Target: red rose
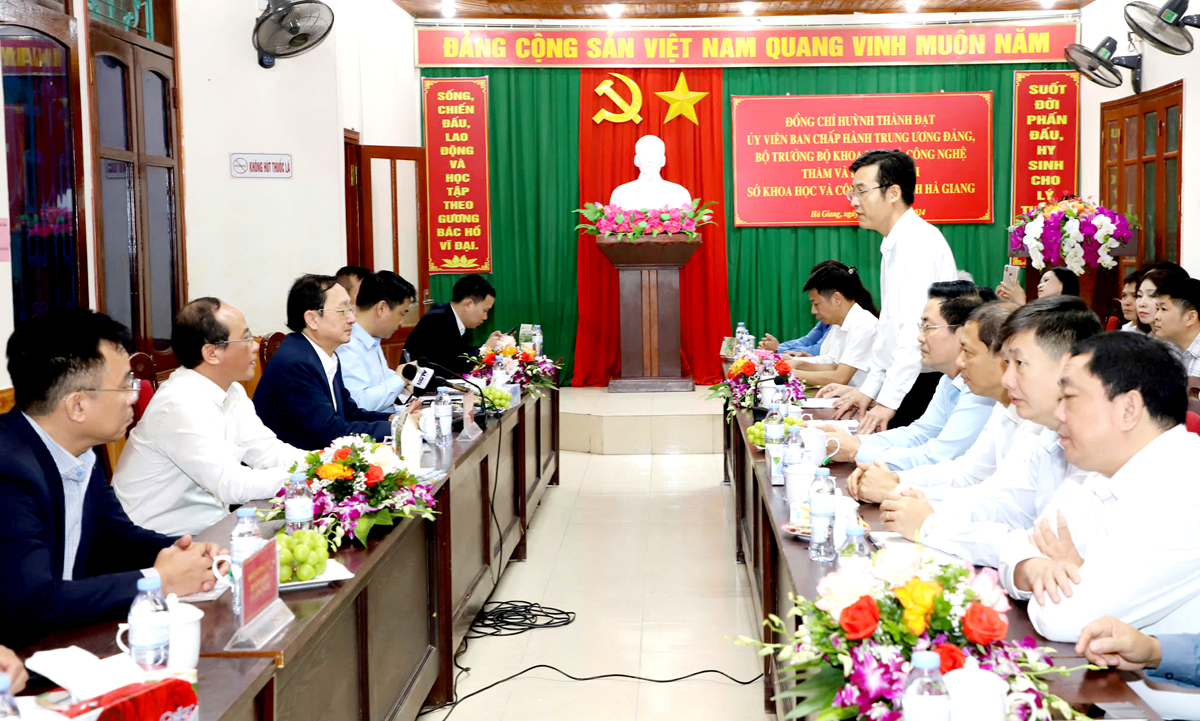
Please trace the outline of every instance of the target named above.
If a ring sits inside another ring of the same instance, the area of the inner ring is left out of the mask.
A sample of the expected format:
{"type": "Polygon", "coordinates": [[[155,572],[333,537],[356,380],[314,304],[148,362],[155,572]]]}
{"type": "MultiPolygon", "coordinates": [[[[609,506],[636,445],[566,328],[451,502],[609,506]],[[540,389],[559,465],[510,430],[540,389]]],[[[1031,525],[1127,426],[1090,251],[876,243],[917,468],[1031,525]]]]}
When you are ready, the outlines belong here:
{"type": "Polygon", "coordinates": [[[880,613],[874,597],[864,595],[854,603],[843,610],[839,617],[839,624],[845,633],[847,638],[853,640],[859,640],[870,637],[876,629],[880,620],[880,613]]]}
{"type": "Polygon", "coordinates": [[[348,458],[352,453],[351,449],[347,448],[340,448],[335,452],[334,456],[335,460],[344,460],[348,458]]]}
{"type": "Polygon", "coordinates": [[[974,602],[967,610],[963,618],[962,624],[963,632],[967,639],[977,644],[986,645],[1005,638],[1007,634],[1008,624],[1006,617],[1000,614],[993,609],[978,602],[974,602]]]}
{"type": "Polygon", "coordinates": [[[492,350],[483,355],[482,360],[483,364],[489,366],[494,364],[496,354],[492,350]]]}
{"type": "Polygon", "coordinates": [[[384,479],[384,474],[381,468],[375,465],[370,465],[365,476],[365,483],[368,487],[372,487],[384,479]]]}
{"type": "Polygon", "coordinates": [[[524,363],[530,363],[534,361],[534,356],[527,352],[523,352],[520,356],[519,360],[524,363]]]}
{"type": "Polygon", "coordinates": [[[781,359],[776,362],[774,367],[776,372],[781,375],[785,375],[790,374],[792,369],[785,359],[781,359]]]}
{"type": "Polygon", "coordinates": [[[964,667],[965,663],[965,657],[962,651],[957,645],[949,643],[943,643],[936,646],[933,650],[939,655],[941,663],[941,673],[944,674],[950,671],[964,667]]]}

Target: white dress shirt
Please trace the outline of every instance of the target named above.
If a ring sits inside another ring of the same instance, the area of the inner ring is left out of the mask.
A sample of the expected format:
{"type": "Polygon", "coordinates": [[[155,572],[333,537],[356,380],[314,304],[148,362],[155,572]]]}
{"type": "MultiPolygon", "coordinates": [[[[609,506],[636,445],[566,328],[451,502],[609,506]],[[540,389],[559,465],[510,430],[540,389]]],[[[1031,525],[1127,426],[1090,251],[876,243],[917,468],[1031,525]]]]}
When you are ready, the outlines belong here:
{"type": "MultiPolygon", "coordinates": [[[[1081,583],[1058,603],[1029,603],[1028,612],[1035,629],[1052,641],[1074,642],[1085,624],[1109,614],[1149,635],[1200,632],[1200,497],[1196,492],[1194,464],[1200,456],[1200,438],[1180,424],[1151,441],[1110,478],[1093,472],[1082,479],[1063,483],[1041,514],[1055,526],[1057,511],[1063,511],[1076,549],[1085,561],[1080,570],[1081,583]]],[[[1156,692],[1141,682],[1131,685],[1163,718],[1200,719],[1200,696],[1183,692],[1156,692]]],[[[1001,577],[1011,595],[1026,599],[1032,594],[1018,591],[1013,583],[1013,569],[1022,560],[1042,556],[1026,535],[1010,535],[1002,552],[1001,577]]]]}
{"type": "Polygon", "coordinates": [[[927,464],[899,471],[899,482],[904,485],[920,487],[924,489],[943,486],[959,488],[978,484],[992,475],[1000,462],[1021,440],[1033,444],[1042,427],[1019,418],[1013,406],[996,403],[992,408],[991,414],[975,441],[967,451],[959,457],[936,463],[927,464]]]}
{"type": "Polygon", "coordinates": [[[405,380],[389,367],[381,347],[381,339],[373,336],[357,323],[352,326],[351,341],[338,347],[335,352],[341,365],[344,385],[357,405],[365,410],[391,413],[397,411],[397,398],[405,387],[405,380]]]}
{"type": "Polygon", "coordinates": [[[460,336],[465,334],[467,330],[465,325],[459,316],[454,308],[453,304],[450,304],[450,308],[455,319],[460,336]]]}
{"type": "Polygon", "coordinates": [[[334,354],[328,354],[307,335],[302,333],[306,339],[310,342],[317,354],[327,377],[334,410],[336,411],[338,406],[338,395],[334,387],[334,379],[337,373],[339,365],[336,353],[334,354]]]}
{"type": "Polygon", "coordinates": [[[96,460],[95,452],[90,448],[78,457],[72,455],[48,434],[34,419],[22,413],[46,447],[60,475],[64,496],[64,528],[63,573],[62,580],[67,581],[73,580],[73,570],[81,537],[81,529],[86,493],[96,460]]]}
{"type": "Polygon", "coordinates": [[[1142,333],[1136,321],[1131,321],[1124,324],[1120,329],[1121,331],[1142,333]]]}
{"type": "Polygon", "coordinates": [[[1188,377],[1196,377],[1200,376],[1200,333],[1192,341],[1187,348],[1181,349],[1181,357],[1187,373],[1188,377]]]}
{"type": "Polygon", "coordinates": [[[169,535],[197,534],[229,514],[229,505],[274,497],[285,480],[293,463],[302,462],[305,452],[281,441],[259,420],[254,407],[240,383],[233,383],[227,392],[194,370],[180,368],[158,389],[139,422],[131,432],[113,477],[113,488],[130,518],[140,526],[169,535]]]}
{"type": "Polygon", "coordinates": [[[859,387],[865,382],[870,365],[871,352],[878,320],[875,316],[857,303],[853,303],[841,324],[831,325],[820,347],[819,355],[806,361],[816,364],[848,365],[856,369],[848,385],[859,387]]]}
{"type": "Polygon", "coordinates": [[[874,340],[870,372],[861,389],[880,404],[897,410],[922,369],[917,330],[928,295],[929,286],[935,282],[956,280],[958,276],[953,255],[941,232],[910,208],[899,219],[881,243],[881,312],[874,340]]]}
{"type": "Polygon", "coordinates": [[[1069,479],[1083,477],[1086,473],[1067,463],[1056,431],[1026,421],[1028,427],[1018,432],[1021,436],[999,463],[992,475],[977,485],[957,488],[946,486],[927,488],[925,492],[935,512],[926,518],[920,531],[920,538],[927,545],[956,555],[974,564],[999,568],[1001,552],[1012,533],[1025,534],[1050,501],[1058,487],[1069,479]]]}

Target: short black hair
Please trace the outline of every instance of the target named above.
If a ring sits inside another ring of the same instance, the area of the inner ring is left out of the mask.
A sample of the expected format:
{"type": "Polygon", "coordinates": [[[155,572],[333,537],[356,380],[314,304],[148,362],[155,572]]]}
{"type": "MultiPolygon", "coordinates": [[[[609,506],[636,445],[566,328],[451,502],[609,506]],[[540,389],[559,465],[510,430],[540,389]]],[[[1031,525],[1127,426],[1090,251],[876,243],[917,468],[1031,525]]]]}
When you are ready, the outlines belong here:
{"type": "Polygon", "coordinates": [[[914,160],[907,154],[900,150],[877,149],[863,153],[848,167],[851,174],[864,167],[878,166],[878,183],[883,191],[894,185],[900,188],[903,202],[909,206],[914,205],[917,174],[914,160]]]}
{"type": "Polygon", "coordinates": [[[1072,356],[1091,355],[1087,363],[1087,370],[1101,381],[1110,400],[1121,394],[1136,390],[1140,393],[1149,416],[1165,429],[1185,423],[1187,410],[1187,378],[1185,368],[1174,350],[1164,342],[1134,333],[1118,333],[1099,334],[1076,343],[1071,350],[1072,356]]]}
{"type": "Polygon", "coordinates": [[[310,310],[320,310],[324,308],[328,292],[338,282],[336,277],[332,276],[315,274],[307,274],[295,279],[287,298],[287,327],[294,332],[301,332],[306,328],[305,313],[310,310]]]}
{"type": "Polygon", "coordinates": [[[1062,358],[1076,343],[1101,333],[1103,329],[1099,318],[1080,297],[1063,295],[1036,299],[1012,312],[1001,328],[999,342],[1001,346],[1020,333],[1032,330],[1037,344],[1052,358],[1062,358]]]}
{"type": "Polygon", "coordinates": [[[464,276],[457,281],[453,287],[452,302],[459,303],[467,299],[477,302],[482,302],[489,296],[495,297],[496,293],[495,288],[482,276],[473,274],[464,276]]]}
{"type": "Polygon", "coordinates": [[[1184,279],[1190,277],[1187,271],[1179,265],[1171,262],[1159,262],[1143,268],[1140,275],[1138,283],[1139,288],[1143,282],[1149,280],[1155,285],[1156,293],[1158,287],[1165,285],[1176,279],[1184,279]]]}
{"type": "Polygon", "coordinates": [[[185,368],[193,369],[203,362],[202,349],[205,344],[221,344],[229,339],[229,328],[214,317],[223,303],[215,297],[204,297],[192,301],[179,311],[174,320],[171,337],[171,347],[181,365],[185,368]]]}
{"type": "Polygon", "coordinates": [[[934,282],[929,288],[928,297],[932,300],[939,300],[939,313],[948,325],[959,327],[965,324],[971,313],[983,303],[978,291],[978,287],[973,282],[966,280],[934,282]]]}
{"type": "Polygon", "coordinates": [[[1166,282],[1156,290],[1156,297],[1167,297],[1174,301],[1183,314],[1189,311],[1196,311],[1200,314],[1200,279],[1190,278],[1175,278],[1166,282]]]}
{"type": "Polygon", "coordinates": [[[994,288],[987,286],[977,285],[978,294],[984,303],[990,303],[1000,300],[994,288]]]}
{"type": "Polygon", "coordinates": [[[802,290],[806,292],[814,290],[827,299],[835,292],[839,292],[848,300],[861,306],[873,315],[879,316],[872,296],[862,283],[861,276],[855,267],[848,266],[838,261],[824,261],[814,267],[802,290]]]}
{"type": "Polygon", "coordinates": [[[967,320],[978,324],[977,333],[980,341],[986,345],[990,354],[994,355],[998,354],[1001,346],[1000,341],[1000,334],[1003,324],[1015,309],[1019,307],[1016,303],[998,300],[985,303],[973,310],[967,320]]]}
{"type": "Polygon", "coordinates": [[[1133,269],[1126,274],[1123,281],[1123,286],[1131,284],[1140,285],[1140,278],[1142,271],[1139,269],[1133,269]]]}
{"type": "Polygon", "coordinates": [[[370,270],[362,266],[354,265],[346,265],[339,269],[334,276],[340,281],[345,278],[353,277],[362,280],[373,273],[370,270]]]}
{"type": "Polygon", "coordinates": [[[16,406],[32,417],[49,415],[68,393],[95,386],[105,365],[102,344],[106,342],[128,352],[131,336],[124,325],[104,314],[86,308],[54,309],[18,325],[10,337],[7,346],[7,367],[13,386],[16,406]]]}
{"type": "Polygon", "coordinates": [[[413,285],[394,272],[388,271],[379,271],[364,277],[358,291],[356,302],[357,307],[361,309],[368,309],[383,301],[387,302],[389,309],[394,309],[406,300],[416,299],[416,291],[413,285]]]}
{"type": "Polygon", "coordinates": [[[1063,288],[1061,295],[1080,296],[1080,287],[1078,278],[1073,272],[1068,269],[1059,267],[1048,268],[1047,273],[1054,274],[1061,284],[1063,288]]]}

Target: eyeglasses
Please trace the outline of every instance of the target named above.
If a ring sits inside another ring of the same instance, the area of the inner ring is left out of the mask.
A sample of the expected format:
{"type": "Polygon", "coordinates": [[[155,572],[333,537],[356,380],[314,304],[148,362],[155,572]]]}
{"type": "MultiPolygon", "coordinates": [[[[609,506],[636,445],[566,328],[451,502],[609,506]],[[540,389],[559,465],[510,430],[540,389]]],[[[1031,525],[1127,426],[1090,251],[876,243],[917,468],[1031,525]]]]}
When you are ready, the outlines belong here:
{"type": "Polygon", "coordinates": [[[867,193],[873,190],[890,187],[890,184],[884,184],[876,187],[859,190],[852,188],[845,193],[847,200],[853,201],[856,196],[860,199],[867,193]]]}
{"type": "Polygon", "coordinates": [[[934,329],[943,328],[956,328],[961,326],[961,324],[952,324],[930,325],[923,323],[917,325],[918,330],[923,333],[934,329]]]}
{"type": "MultiPolygon", "coordinates": [[[[345,307],[330,310],[330,312],[343,314],[347,318],[355,318],[356,310],[354,306],[345,307]]],[[[325,308],[321,308],[316,312],[324,314],[326,310],[325,308]]]]}
{"type": "Polygon", "coordinates": [[[255,342],[257,340],[252,334],[251,336],[239,339],[231,339],[214,343],[211,345],[218,346],[228,346],[229,344],[255,342]]]}
{"type": "Polygon", "coordinates": [[[85,392],[118,392],[132,394],[135,398],[140,395],[141,385],[141,381],[130,373],[123,381],[123,387],[113,388],[81,388],[80,391],[85,392]]]}

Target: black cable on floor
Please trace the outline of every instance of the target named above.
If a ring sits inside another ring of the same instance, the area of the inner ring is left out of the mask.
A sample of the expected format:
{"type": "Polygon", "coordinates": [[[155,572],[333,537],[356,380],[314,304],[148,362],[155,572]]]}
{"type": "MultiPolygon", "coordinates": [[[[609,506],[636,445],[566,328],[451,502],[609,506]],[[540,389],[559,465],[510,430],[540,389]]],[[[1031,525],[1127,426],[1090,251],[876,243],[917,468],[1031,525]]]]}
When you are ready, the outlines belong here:
{"type": "Polygon", "coordinates": [[[472,625],[466,638],[475,639],[496,636],[511,636],[541,628],[553,628],[565,626],[573,622],[577,615],[573,612],[545,607],[540,604],[517,600],[500,602],[494,601],[487,601],[472,625]]]}

